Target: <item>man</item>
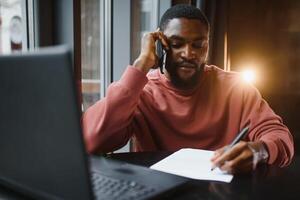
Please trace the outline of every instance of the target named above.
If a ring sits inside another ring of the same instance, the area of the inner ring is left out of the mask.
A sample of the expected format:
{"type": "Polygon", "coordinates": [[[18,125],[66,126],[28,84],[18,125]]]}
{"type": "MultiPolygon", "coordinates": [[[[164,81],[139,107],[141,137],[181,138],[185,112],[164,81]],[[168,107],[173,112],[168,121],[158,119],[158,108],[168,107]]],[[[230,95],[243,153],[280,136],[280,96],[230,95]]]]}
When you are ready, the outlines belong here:
{"type": "Polygon", "coordinates": [[[290,163],[294,153],[293,140],[291,135],[279,116],[274,113],[255,88],[243,81],[237,73],[226,72],[214,66],[205,65],[208,53],[209,24],[206,18],[199,9],[188,5],[176,5],[165,12],[161,20],[159,30],[144,35],[142,39],[142,45],[140,54],[133,64],[127,68],[120,80],[110,85],[108,89],[107,96],[88,109],[83,116],[82,121],[84,136],[87,148],[90,153],[109,152],[118,149],[127,143],[129,139],[133,139],[135,151],[151,151],[162,150],[175,151],[184,147],[212,150],[217,150],[212,160],[213,166],[218,167],[225,171],[232,173],[248,172],[255,168],[257,163],[266,162],[283,167],[290,163]],[[157,68],[158,60],[155,43],[160,40],[167,53],[167,62],[164,74],[160,73],[158,69],[150,71],[151,68],[157,68]],[[237,143],[233,148],[226,150],[226,146],[232,142],[239,131],[249,124],[249,133],[242,142],[237,143]]]}

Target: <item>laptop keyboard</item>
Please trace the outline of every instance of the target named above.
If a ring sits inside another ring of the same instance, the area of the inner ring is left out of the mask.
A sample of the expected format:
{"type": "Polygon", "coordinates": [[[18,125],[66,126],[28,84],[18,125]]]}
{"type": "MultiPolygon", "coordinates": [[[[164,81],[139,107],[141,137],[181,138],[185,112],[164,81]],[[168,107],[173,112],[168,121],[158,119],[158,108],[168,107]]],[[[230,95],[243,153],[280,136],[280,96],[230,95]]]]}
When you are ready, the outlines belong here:
{"type": "Polygon", "coordinates": [[[107,200],[112,199],[124,200],[139,199],[143,199],[147,198],[147,196],[155,191],[155,189],[148,186],[145,186],[133,181],[131,181],[121,180],[105,176],[96,172],[92,172],[91,175],[92,175],[92,179],[93,189],[97,200],[98,199],[103,199],[107,200]]]}

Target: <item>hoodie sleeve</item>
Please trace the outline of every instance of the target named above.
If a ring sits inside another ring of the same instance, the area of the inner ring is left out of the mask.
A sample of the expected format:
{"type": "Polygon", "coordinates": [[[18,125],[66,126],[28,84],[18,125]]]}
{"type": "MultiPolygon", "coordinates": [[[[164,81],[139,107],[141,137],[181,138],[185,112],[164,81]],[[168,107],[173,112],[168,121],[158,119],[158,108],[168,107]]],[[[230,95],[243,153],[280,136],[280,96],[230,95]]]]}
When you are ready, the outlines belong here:
{"type": "Polygon", "coordinates": [[[266,146],[269,154],[268,163],[276,165],[282,167],[286,166],[291,163],[294,153],[294,147],[293,138],[289,130],[283,123],[282,119],[277,115],[273,111],[268,104],[262,97],[258,91],[258,90],[248,84],[243,94],[244,106],[242,116],[244,123],[250,122],[251,129],[249,135],[249,140],[254,141],[261,140],[266,146]]]}
{"type": "Polygon", "coordinates": [[[128,66],[120,80],[111,84],[108,88],[106,97],[97,102],[84,113],[81,120],[85,144],[88,152],[90,153],[111,152],[125,145],[132,135],[132,130],[131,125],[134,113],[137,108],[138,101],[141,93],[148,80],[145,74],[132,66],[128,66]]]}

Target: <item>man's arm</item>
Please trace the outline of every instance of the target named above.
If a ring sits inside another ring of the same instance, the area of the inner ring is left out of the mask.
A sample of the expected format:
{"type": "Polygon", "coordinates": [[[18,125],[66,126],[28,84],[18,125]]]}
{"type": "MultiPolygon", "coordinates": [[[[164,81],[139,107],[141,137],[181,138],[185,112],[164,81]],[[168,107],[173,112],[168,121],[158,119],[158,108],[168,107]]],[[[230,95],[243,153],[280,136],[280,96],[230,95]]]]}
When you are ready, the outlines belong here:
{"type": "Polygon", "coordinates": [[[88,152],[91,153],[110,152],[124,146],[132,135],[131,122],[138,103],[138,100],[143,89],[148,80],[144,73],[131,66],[129,66],[124,73],[120,80],[111,84],[108,88],[106,97],[102,99],[92,106],[83,114],[82,121],[82,125],[85,142],[88,152]]]}
{"type": "Polygon", "coordinates": [[[288,165],[291,161],[294,154],[294,148],[293,139],[287,127],[283,123],[280,117],[275,114],[266,102],[262,98],[258,91],[253,87],[244,85],[246,86],[243,91],[243,101],[244,107],[241,122],[241,128],[250,122],[250,132],[248,136],[249,142],[242,141],[237,144],[230,150],[226,152],[226,147],[221,148],[215,152],[215,155],[212,159],[212,164],[221,168],[222,170],[234,173],[248,172],[255,168],[257,163],[263,162],[267,162],[270,164],[274,164],[281,167],[288,165]]]}
{"type": "Polygon", "coordinates": [[[147,72],[152,68],[157,67],[157,59],[155,41],[160,40],[166,49],[168,48],[166,39],[162,32],[158,31],[147,33],[143,36],[141,43],[142,43],[140,55],[134,62],[133,66],[127,68],[121,79],[117,82],[111,84],[108,89],[107,96],[88,109],[84,114],[82,118],[82,124],[84,137],[88,152],[92,153],[109,152],[118,149],[127,143],[132,134],[132,128],[131,123],[134,116],[134,112],[137,107],[138,101],[144,87],[148,80],[146,77],[147,72]]]}
{"type": "Polygon", "coordinates": [[[244,99],[245,103],[245,107],[243,115],[244,120],[248,120],[252,123],[252,128],[249,135],[249,139],[252,141],[260,141],[264,144],[269,155],[267,162],[270,164],[274,164],[278,166],[282,167],[286,166],[291,163],[294,153],[294,147],[293,138],[289,130],[283,123],[282,119],[277,115],[273,111],[269,106],[265,100],[263,100],[259,92],[253,88],[248,89],[250,90],[246,90],[244,99]]]}

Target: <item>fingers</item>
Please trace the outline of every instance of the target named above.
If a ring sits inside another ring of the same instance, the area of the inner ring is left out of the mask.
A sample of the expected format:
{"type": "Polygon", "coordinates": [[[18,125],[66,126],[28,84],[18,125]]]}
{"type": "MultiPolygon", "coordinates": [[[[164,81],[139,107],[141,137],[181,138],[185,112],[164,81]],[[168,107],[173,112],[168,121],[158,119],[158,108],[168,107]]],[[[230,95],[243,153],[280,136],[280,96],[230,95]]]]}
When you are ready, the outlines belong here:
{"type": "Polygon", "coordinates": [[[233,159],[229,161],[225,161],[225,163],[219,168],[223,171],[227,171],[226,172],[234,174],[243,172],[247,172],[252,170],[252,152],[251,152],[246,149],[242,152],[242,153],[233,159]]]}
{"type": "Polygon", "coordinates": [[[223,166],[219,169],[222,170],[224,172],[231,174],[235,174],[248,173],[252,171],[252,163],[249,159],[247,162],[243,162],[236,166],[226,166],[225,164],[223,168],[223,166]]]}
{"type": "Polygon", "coordinates": [[[213,163],[218,157],[219,159],[220,155],[222,155],[227,148],[228,150],[228,146],[225,146],[221,148],[216,150],[214,153],[213,158],[212,156],[211,160],[213,163]]]}
{"type": "Polygon", "coordinates": [[[169,48],[166,36],[162,33],[164,32],[158,31],[158,35],[159,39],[161,42],[164,48],[164,49],[169,50],[169,48]]]}
{"type": "Polygon", "coordinates": [[[156,41],[159,40],[160,40],[164,48],[164,49],[169,50],[169,47],[166,36],[162,33],[164,32],[159,31],[159,29],[155,30],[157,31],[145,33],[143,36],[143,41],[150,41],[154,47],[156,41]]]}
{"type": "Polygon", "coordinates": [[[159,59],[156,52],[156,48],[155,41],[160,40],[164,49],[168,50],[169,49],[168,45],[167,40],[163,33],[158,29],[157,31],[146,33],[144,34],[141,43],[141,48],[140,55],[136,59],[133,64],[133,66],[134,66],[145,73],[147,73],[151,68],[155,68],[158,67],[158,59],[159,59]]]}
{"type": "Polygon", "coordinates": [[[213,167],[218,167],[222,170],[231,173],[236,173],[242,171],[247,171],[251,170],[253,154],[251,150],[249,148],[247,144],[247,143],[242,141],[237,144],[230,149],[231,150],[226,150],[226,148],[223,148],[216,151],[214,156],[211,160],[213,165],[213,167]]]}
{"type": "Polygon", "coordinates": [[[239,142],[239,143],[232,147],[230,150],[226,151],[225,151],[214,160],[213,164],[217,165],[215,166],[219,166],[221,165],[226,161],[232,160],[235,157],[239,154],[240,154],[242,150],[246,147],[247,147],[247,144],[244,142],[239,142]]]}

